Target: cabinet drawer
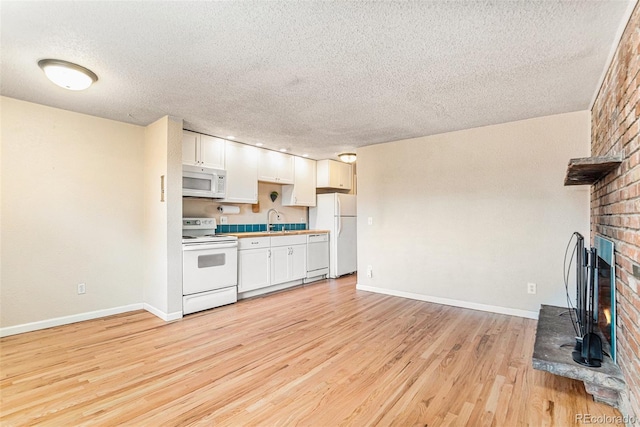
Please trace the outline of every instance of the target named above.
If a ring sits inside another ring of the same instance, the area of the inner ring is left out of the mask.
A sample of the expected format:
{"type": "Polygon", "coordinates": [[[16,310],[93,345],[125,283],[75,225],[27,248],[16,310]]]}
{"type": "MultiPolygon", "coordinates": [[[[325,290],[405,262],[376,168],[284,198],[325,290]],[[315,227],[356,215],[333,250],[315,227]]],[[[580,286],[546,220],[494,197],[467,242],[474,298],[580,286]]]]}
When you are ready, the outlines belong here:
{"type": "Polygon", "coordinates": [[[300,244],[306,244],[307,240],[306,235],[294,235],[290,236],[275,236],[271,238],[271,247],[286,246],[300,244]]]}
{"type": "Polygon", "coordinates": [[[241,250],[263,248],[269,248],[271,244],[270,240],[272,239],[269,237],[256,237],[250,238],[238,238],[238,249],[241,250]]]}

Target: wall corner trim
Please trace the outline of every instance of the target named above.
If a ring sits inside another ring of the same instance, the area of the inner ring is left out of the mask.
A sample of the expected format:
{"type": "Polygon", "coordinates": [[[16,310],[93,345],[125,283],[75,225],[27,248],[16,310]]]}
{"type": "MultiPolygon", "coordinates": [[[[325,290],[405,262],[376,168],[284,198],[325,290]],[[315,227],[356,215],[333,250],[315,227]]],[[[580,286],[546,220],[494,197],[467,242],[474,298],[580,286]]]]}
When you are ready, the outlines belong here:
{"type": "Polygon", "coordinates": [[[167,313],[149,304],[144,303],[142,308],[147,311],[165,321],[168,322],[181,319],[183,316],[182,312],[177,312],[167,313]]]}
{"type": "Polygon", "coordinates": [[[2,337],[24,333],[73,323],[100,318],[112,315],[143,309],[143,304],[138,303],[123,306],[66,316],[49,319],[18,325],[0,328],[0,337],[2,337]]]}
{"type": "Polygon", "coordinates": [[[358,290],[412,299],[422,301],[470,309],[508,315],[538,320],[538,312],[529,311],[504,307],[489,305],[459,300],[431,296],[420,294],[401,291],[384,288],[380,288],[357,284],[356,289],[358,290]]]}

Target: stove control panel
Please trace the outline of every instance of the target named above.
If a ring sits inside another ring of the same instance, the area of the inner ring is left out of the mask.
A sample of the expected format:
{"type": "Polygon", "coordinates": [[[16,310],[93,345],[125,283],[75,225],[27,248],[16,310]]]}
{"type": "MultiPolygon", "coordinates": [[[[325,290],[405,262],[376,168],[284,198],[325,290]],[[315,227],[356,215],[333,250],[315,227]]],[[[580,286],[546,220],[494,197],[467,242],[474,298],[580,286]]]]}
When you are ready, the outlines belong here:
{"type": "Polygon", "coordinates": [[[214,229],[217,227],[216,218],[183,218],[182,223],[182,229],[214,229]]]}

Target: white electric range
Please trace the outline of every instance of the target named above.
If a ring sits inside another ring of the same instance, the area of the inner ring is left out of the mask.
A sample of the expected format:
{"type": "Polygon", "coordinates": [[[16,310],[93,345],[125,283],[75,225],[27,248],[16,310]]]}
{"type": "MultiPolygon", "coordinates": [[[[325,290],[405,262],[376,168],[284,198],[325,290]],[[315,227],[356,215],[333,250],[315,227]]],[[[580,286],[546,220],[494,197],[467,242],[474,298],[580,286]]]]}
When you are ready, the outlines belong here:
{"type": "Polygon", "coordinates": [[[183,249],[183,315],[237,302],[237,237],[225,235],[215,234],[217,226],[215,218],[184,218],[182,243],[183,249]]]}

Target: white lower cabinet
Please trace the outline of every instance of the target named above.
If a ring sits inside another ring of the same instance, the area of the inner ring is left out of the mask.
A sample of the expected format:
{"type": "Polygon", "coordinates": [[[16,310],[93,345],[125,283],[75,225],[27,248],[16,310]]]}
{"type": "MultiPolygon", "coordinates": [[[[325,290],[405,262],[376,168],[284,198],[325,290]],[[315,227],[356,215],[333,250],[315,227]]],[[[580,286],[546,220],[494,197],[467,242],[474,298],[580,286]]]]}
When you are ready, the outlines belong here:
{"type": "Polygon", "coordinates": [[[307,273],[306,263],[307,259],[307,235],[293,235],[291,236],[283,236],[248,238],[239,238],[238,263],[238,293],[252,292],[244,297],[258,295],[254,291],[279,285],[280,288],[266,290],[268,291],[287,288],[284,284],[291,283],[292,285],[301,284],[307,273]]]}
{"type": "Polygon", "coordinates": [[[238,292],[245,292],[263,288],[270,286],[270,237],[260,237],[258,238],[245,238],[239,239],[238,262],[238,292]]]}
{"type": "Polygon", "coordinates": [[[294,236],[282,236],[272,237],[271,242],[271,284],[274,285],[302,279],[306,277],[306,250],[307,248],[305,235],[296,235],[294,236]]]}
{"type": "Polygon", "coordinates": [[[271,284],[275,285],[305,278],[306,276],[306,244],[296,245],[277,247],[271,249],[271,284]]]}

